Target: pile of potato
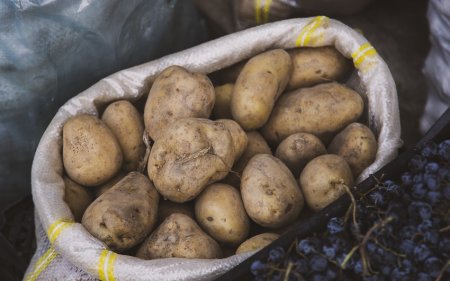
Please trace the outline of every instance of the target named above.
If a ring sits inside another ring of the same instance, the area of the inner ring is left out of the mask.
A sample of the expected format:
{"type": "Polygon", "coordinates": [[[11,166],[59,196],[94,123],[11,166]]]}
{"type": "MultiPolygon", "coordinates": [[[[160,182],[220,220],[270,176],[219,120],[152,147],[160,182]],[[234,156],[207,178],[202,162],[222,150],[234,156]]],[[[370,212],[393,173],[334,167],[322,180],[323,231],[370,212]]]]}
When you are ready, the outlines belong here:
{"type": "Polygon", "coordinates": [[[292,49],[288,51],[277,49],[262,53],[245,62],[210,75],[229,82],[215,87],[207,75],[190,72],[178,66],[171,66],[160,73],[151,87],[142,115],[135,105],[123,99],[109,104],[99,118],[93,115],[80,115],[70,118],[63,127],[63,159],[65,170],[65,199],[75,218],[94,236],[106,244],[110,250],[147,259],[176,257],[187,258],[217,258],[258,249],[275,240],[283,230],[298,218],[306,203],[310,210],[318,211],[337,199],[362,171],[374,161],[378,144],[370,129],[359,122],[365,106],[360,94],[340,83],[351,72],[351,63],[332,47],[292,49]]]}

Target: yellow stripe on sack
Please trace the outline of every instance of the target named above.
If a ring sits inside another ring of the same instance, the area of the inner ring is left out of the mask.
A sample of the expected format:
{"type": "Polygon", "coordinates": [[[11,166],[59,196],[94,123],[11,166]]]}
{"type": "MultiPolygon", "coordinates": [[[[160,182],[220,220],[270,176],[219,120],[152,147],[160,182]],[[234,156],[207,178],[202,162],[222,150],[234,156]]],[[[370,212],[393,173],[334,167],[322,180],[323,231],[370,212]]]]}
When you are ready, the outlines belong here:
{"type": "Polygon", "coordinates": [[[263,12],[263,23],[268,23],[269,21],[269,14],[270,8],[272,1],[273,0],[265,0],[263,12]]]}
{"type": "Polygon", "coordinates": [[[255,21],[256,25],[259,25],[261,22],[261,10],[260,12],[261,4],[261,0],[255,0],[255,21]]]}
{"type": "Polygon", "coordinates": [[[56,257],[58,255],[52,247],[50,247],[44,254],[36,263],[33,270],[25,277],[24,281],[35,281],[39,276],[41,272],[49,266],[49,265],[56,257]]]}
{"type": "Polygon", "coordinates": [[[99,279],[103,281],[115,281],[114,272],[114,267],[115,261],[117,257],[117,254],[113,252],[107,250],[103,250],[100,255],[99,260],[98,267],[98,271],[99,279]]]}
{"type": "Polygon", "coordinates": [[[309,23],[303,28],[298,37],[296,40],[296,44],[295,42],[296,47],[307,46],[310,42],[312,38],[312,36],[317,29],[322,26],[329,21],[329,18],[328,18],[324,16],[317,16],[309,23]]]}
{"type": "Polygon", "coordinates": [[[377,53],[373,46],[369,43],[364,43],[354,52],[351,55],[353,59],[355,67],[357,68],[361,67],[360,66],[366,58],[375,56],[377,53]]]}
{"type": "Polygon", "coordinates": [[[70,226],[75,223],[73,221],[65,220],[58,220],[53,223],[52,223],[48,229],[47,234],[50,242],[53,243],[58,237],[62,231],[66,228],[70,226]]]}

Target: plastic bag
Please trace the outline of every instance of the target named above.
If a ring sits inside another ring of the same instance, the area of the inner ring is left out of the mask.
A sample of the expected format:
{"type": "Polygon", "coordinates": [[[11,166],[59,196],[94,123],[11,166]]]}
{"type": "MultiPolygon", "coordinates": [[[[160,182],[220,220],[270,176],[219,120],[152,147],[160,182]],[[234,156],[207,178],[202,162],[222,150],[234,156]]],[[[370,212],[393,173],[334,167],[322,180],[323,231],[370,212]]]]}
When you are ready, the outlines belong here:
{"type": "Polygon", "coordinates": [[[75,223],[69,208],[63,200],[64,192],[61,133],[63,124],[72,116],[84,113],[99,115],[97,108],[118,99],[136,100],[148,92],[147,84],[155,79],[156,75],[169,66],[178,65],[198,73],[211,73],[251,57],[268,49],[334,45],[345,56],[352,59],[357,70],[352,83],[368,97],[367,110],[369,125],[378,137],[379,146],[375,162],[362,173],[360,180],[367,177],[396,157],[398,148],[401,144],[399,111],[396,89],[392,76],[386,64],[362,35],[340,22],[323,17],[316,17],[283,21],[249,29],[220,38],[163,58],[135,67],[121,71],[104,79],[75,97],[62,106],[48,127],[41,140],[33,161],[32,178],[32,190],[38,218],[37,224],[42,224],[43,231],[38,230],[38,250],[29,267],[26,276],[37,276],[38,280],[48,280],[52,276],[65,276],[64,280],[79,280],[81,272],[57,265],[61,263],[68,264],[102,280],[212,280],[244,260],[250,253],[241,254],[222,259],[213,259],[209,260],[172,258],[168,259],[144,260],[129,256],[118,254],[108,250],[104,244],[89,234],[80,223],[75,223]],[[47,264],[42,261],[52,259],[47,264]]]}
{"type": "Polygon", "coordinates": [[[198,44],[206,39],[206,29],[192,1],[142,0],[125,1],[113,0],[49,0],[43,1],[15,0],[13,1],[0,1],[0,152],[2,158],[0,162],[0,211],[7,206],[30,192],[30,173],[32,158],[39,139],[55,112],[65,101],[102,78],[120,69],[126,68],[198,44]]]}
{"type": "Polygon", "coordinates": [[[431,49],[426,59],[423,71],[427,80],[428,94],[424,112],[421,120],[420,129],[424,134],[444,112],[450,105],[450,1],[434,0],[430,0],[428,8],[428,15],[431,37],[431,49]]]}
{"type": "Polygon", "coordinates": [[[213,22],[219,26],[227,33],[236,30],[241,30],[249,27],[285,19],[295,16],[320,14],[331,15],[348,15],[357,13],[373,0],[336,0],[332,1],[328,0],[196,0],[197,4],[209,18],[213,22]]]}

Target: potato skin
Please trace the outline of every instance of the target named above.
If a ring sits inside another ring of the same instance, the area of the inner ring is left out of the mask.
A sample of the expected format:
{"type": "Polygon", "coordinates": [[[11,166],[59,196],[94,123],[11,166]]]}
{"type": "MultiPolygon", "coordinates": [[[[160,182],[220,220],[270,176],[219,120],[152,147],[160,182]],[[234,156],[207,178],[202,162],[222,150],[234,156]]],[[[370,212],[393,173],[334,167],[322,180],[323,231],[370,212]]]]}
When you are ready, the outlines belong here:
{"type": "Polygon", "coordinates": [[[290,136],[283,140],[277,148],[275,155],[278,158],[289,168],[295,177],[298,177],[301,171],[308,162],[314,158],[320,155],[326,154],[327,150],[321,141],[315,136],[311,134],[305,133],[298,133],[290,136]]]}
{"type": "Polygon", "coordinates": [[[258,154],[252,158],[244,170],[241,179],[241,192],[244,205],[248,215],[253,221],[262,226],[270,228],[278,228],[286,225],[292,222],[297,218],[304,206],[304,201],[302,193],[295,179],[290,171],[279,159],[267,154],[258,154]]]}
{"type": "Polygon", "coordinates": [[[335,154],[342,156],[346,160],[350,167],[355,178],[366,168],[372,163],[374,162],[378,148],[376,139],[372,131],[364,125],[360,123],[352,123],[345,128],[345,129],[335,136],[329,147],[329,152],[335,154]]]}
{"type": "Polygon", "coordinates": [[[275,233],[263,233],[258,235],[257,235],[250,238],[245,241],[237,248],[236,253],[237,254],[254,251],[263,248],[279,238],[280,235],[279,235],[275,233]]]}
{"type": "Polygon", "coordinates": [[[146,176],[137,172],[131,172],[114,186],[99,197],[91,204],[84,214],[82,221],[82,225],[94,236],[106,244],[110,250],[121,252],[130,248],[138,244],[149,234],[156,224],[159,198],[159,194],[146,176]]]}
{"type": "Polygon", "coordinates": [[[244,152],[247,147],[248,141],[247,135],[246,134],[244,130],[240,127],[238,123],[232,120],[228,119],[218,119],[217,122],[222,122],[229,131],[231,135],[232,140],[235,153],[235,159],[238,159],[244,152]]]}
{"type": "Polygon", "coordinates": [[[141,158],[144,156],[146,148],[143,141],[144,125],[142,117],[134,106],[128,101],[122,100],[110,104],[105,110],[101,119],[111,130],[116,137],[123,153],[123,165],[122,169],[126,172],[137,171],[141,158]]]}
{"type": "Polygon", "coordinates": [[[121,168],[123,157],[120,146],[116,138],[109,128],[99,119],[95,116],[85,114],[76,116],[71,118],[64,124],[63,131],[63,157],[64,167],[69,177],[76,182],[84,186],[94,186],[104,183],[114,176],[121,168]]]}
{"type": "Polygon", "coordinates": [[[95,198],[97,198],[108,190],[112,188],[112,187],[126,176],[126,175],[123,171],[119,171],[115,176],[105,183],[101,185],[94,187],[94,192],[95,198]]]}
{"type": "Polygon", "coordinates": [[[216,183],[206,187],[204,191],[200,194],[196,200],[195,207],[195,213],[197,221],[202,228],[217,241],[230,245],[238,245],[247,238],[250,226],[250,222],[245,210],[240,194],[234,187],[224,184],[216,183]]]}
{"type": "Polygon", "coordinates": [[[213,115],[215,119],[232,119],[230,104],[231,104],[231,100],[234,87],[234,84],[230,83],[228,83],[223,85],[215,87],[215,103],[213,109],[212,115],[213,115]]]}
{"type": "Polygon", "coordinates": [[[288,85],[288,89],[294,89],[313,86],[317,84],[333,81],[336,81],[343,78],[349,71],[351,67],[350,61],[343,56],[338,50],[331,46],[322,47],[310,48],[306,47],[294,49],[289,51],[293,65],[293,70],[288,85]]]}
{"type": "Polygon", "coordinates": [[[333,82],[331,83],[322,84],[309,88],[304,88],[285,94],[280,98],[275,106],[270,118],[262,130],[263,135],[268,142],[272,144],[279,144],[282,140],[290,135],[300,132],[314,134],[325,143],[331,140],[331,136],[359,118],[363,111],[364,105],[362,98],[358,93],[347,87],[338,83],[333,82]]]}
{"type": "Polygon", "coordinates": [[[292,63],[289,54],[280,48],[262,53],[249,60],[240,73],[234,87],[231,103],[231,110],[233,118],[247,131],[257,129],[263,126],[269,118],[274,104],[285,88],[291,74],[292,68],[292,63]]]}
{"type": "Polygon", "coordinates": [[[165,129],[165,127],[177,119],[190,117],[209,118],[213,108],[215,100],[214,88],[208,77],[202,74],[192,73],[181,67],[177,66],[170,66],[160,73],[154,82],[150,91],[145,105],[144,114],[144,120],[146,131],[151,138],[156,141],[165,129]]]}
{"type": "Polygon", "coordinates": [[[222,257],[222,250],[215,240],[202,231],[195,221],[189,217],[183,214],[176,213],[169,216],[143,243],[137,253],[136,257],[143,259],[149,259],[170,258],[174,257],[179,258],[188,258],[211,259],[222,257]]]}
{"type": "Polygon", "coordinates": [[[89,190],[73,181],[65,175],[63,178],[65,185],[65,189],[64,200],[67,204],[72,212],[76,222],[80,222],[84,212],[92,202],[94,200],[93,196],[89,190]]]}
{"type": "Polygon", "coordinates": [[[271,150],[265,140],[261,135],[261,134],[256,131],[251,131],[246,133],[248,139],[247,146],[244,152],[241,157],[237,160],[232,169],[233,173],[229,173],[227,177],[224,180],[224,182],[235,187],[240,187],[240,176],[236,175],[241,175],[244,169],[252,157],[258,154],[272,154],[271,150]]]}
{"type": "Polygon", "coordinates": [[[187,118],[180,119],[169,125],[159,139],[155,141],[148,160],[148,173],[155,186],[162,196],[172,201],[181,203],[194,199],[207,185],[222,179],[227,175],[233,164],[235,156],[232,138],[230,132],[223,123],[199,118],[187,118]]]}
{"type": "Polygon", "coordinates": [[[344,185],[351,187],[353,184],[353,176],[350,168],[346,161],[340,156],[332,154],[325,154],[317,157],[308,163],[303,170],[300,176],[300,185],[304,195],[307,204],[313,211],[318,211],[324,208],[345,193],[345,189],[344,185]]]}
{"type": "Polygon", "coordinates": [[[158,222],[163,222],[166,218],[175,213],[180,213],[188,216],[193,219],[195,218],[194,207],[192,204],[188,203],[178,203],[172,202],[169,200],[160,200],[160,202],[158,210],[158,222]]]}

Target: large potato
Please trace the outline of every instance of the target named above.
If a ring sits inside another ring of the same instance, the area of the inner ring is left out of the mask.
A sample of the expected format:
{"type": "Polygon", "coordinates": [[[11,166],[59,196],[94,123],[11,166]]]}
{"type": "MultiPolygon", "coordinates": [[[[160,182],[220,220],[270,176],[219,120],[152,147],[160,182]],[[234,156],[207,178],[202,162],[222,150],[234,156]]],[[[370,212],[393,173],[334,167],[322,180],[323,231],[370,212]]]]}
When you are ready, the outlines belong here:
{"type": "Polygon", "coordinates": [[[240,73],[235,85],[231,102],[231,111],[234,119],[246,130],[254,130],[263,126],[269,118],[274,104],[285,88],[291,74],[292,68],[292,63],[289,55],[285,50],[277,49],[262,53],[249,60],[240,73]]]}
{"type": "Polygon", "coordinates": [[[343,78],[348,72],[351,66],[350,60],[347,59],[338,51],[334,47],[326,46],[327,47],[309,48],[307,47],[294,49],[289,51],[293,65],[293,69],[288,86],[289,89],[295,89],[303,87],[309,87],[321,83],[339,80],[343,78]]]}
{"type": "Polygon", "coordinates": [[[308,162],[314,158],[320,155],[328,153],[326,149],[322,142],[315,136],[311,134],[305,133],[298,133],[290,136],[283,140],[277,148],[275,155],[278,158],[289,168],[295,177],[298,177],[301,171],[308,162]]]}
{"type": "Polygon", "coordinates": [[[63,177],[65,188],[64,201],[67,203],[74,217],[77,222],[81,221],[81,219],[85,211],[94,199],[90,191],[84,187],[76,183],[66,176],[63,177]]]}
{"type": "Polygon", "coordinates": [[[231,185],[235,187],[240,187],[240,176],[250,160],[254,156],[258,154],[272,154],[270,147],[268,145],[262,136],[256,131],[251,131],[246,133],[248,139],[247,146],[244,152],[241,157],[237,160],[232,169],[233,172],[229,173],[224,182],[231,185]]]}
{"type": "Polygon", "coordinates": [[[222,250],[215,240],[202,231],[195,221],[189,217],[183,214],[176,213],[171,215],[147,238],[138,251],[136,256],[143,259],[175,258],[189,258],[210,259],[222,257],[222,250]]]}
{"type": "Polygon", "coordinates": [[[335,154],[342,156],[346,160],[350,167],[355,178],[376,159],[377,148],[377,142],[374,135],[370,129],[364,125],[359,123],[352,123],[345,128],[345,129],[335,136],[329,147],[329,152],[335,154]]]}
{"type": "Polygon", "coordinates": [[[84,186],[94,186],[104,183],[114,176],[121,168],[123,157],[120,146],[116,138],[109,128],[98,118],[92,115],[79,115],[69,119],[64,125],[63,130],[63,159],[64,167],[69,177],[76,182],[84,186]]]}
{"type": "Polygon", "coordinates": [[[82,221],[83,226],[94,236],[106,244],[110,250],[120,252],[129,249],[139,243],[149,234],[156,224],[159,195],[148,178],[142,174],[135,172],[131,172],[112,188],[103,194],[94,201],[85,212],[82,221]]]}
{"type": "Polygon", "coordinates": [[[213,115],[215,119],[232,119],[230,104],[231,104],[231,100],[234,87],[234,84],[229,83],[216,87],[215,88],[215,102],[213,110],[213,115]]]}
{"type": "Polygon", "coordinates": [[[195,204],[195,215],[200,226],[210,235],[215,239],[220,242],[231,245],[237,245],[246,239],[249,233],[250,223],[243,204],[239,191],[229,185],[216,183],[206,187],[204,191],[197,197],[195,204]]]}
{"type": "Polygon", "coordinates": [[[250,238],[245,241],[237,248],[236,253],[237,254],[239,254],[253,251],[261,249],[268,245],[274,241],[279,238],[280,235],[275,233],[263,233],[258,235],[257,235],[250,238]]]}
{"type": "Polygon", "coordinates": [[[153,140],[157,140],[161,134],[165,131],[165,127],[177,119],[190,117],[209,118],[213,108],[215,100],[214,88],[208,77],[202,74],[192,73],[178,66],[170,66],[160,73],[154,82],[149,93],[145,106],[144,113],[144,121],[146,130],[148,134],[153,140]]]}
{"type": "Polygon", "coordinates": [[[248,139],[245,131],[240,127],[238,123],[232,120],[228,119],[218,119],[217,122],[219,122],[223,123],[230,133],[232,138],[234,150],[235,152],[235,159],[238,159],[244,152],[247,147],[248,141],[248,139]]]}
{"type": "Polygon", "coordinates": [[[234,162],[235,156],[233,140],[229,131],[223,123],[205,119],[193,118],[178,119],[167,127],[161,137],[156,140],[150,153],[148,164],[148,172],[149,176],[162,196],[172,201],[181,203],[188,201],[196,197],[207,185],[224,178],[230,170],[234,162]]]}
{"type": "Polygon", "coordinates": [[[241,192],[244,205],[247,213],[253,221],[264,227],[275,228],[284,226],[294,221],[300,213],[304,205],[304,201],[302,193],[296,181],[289,169],[278,159],[269,154],[258,154],[252,158],[244,170],[241,179],[241,192]]]}
{"type": "Polygon", "coordinates": [[[303,170],[300,176],[300,185],[304,195],[307,204],[313,211],[319,211],[337,199],[343,194],[345,193],[345,186],[351,187],[353,184],[353,178],[351,170],[346,161],[340,156],[332,154],[328,154],[319,156],[308,163],[303,170]]]}
{"type": "Polygon", "coordinates": [[[146,148],[143,141],[144,126],[142,118],[137,109],[128,101],[122,100],[110,104],[105,110],[101,119],[111,130],[116,137],[123,153],[123,170],[126,172],[135,171],[138,169],[139,163],[145,153],[146,148]]]}
{"type": "Polygon", "coordinates": [[[333,82],[319,85],[309,88],[300,89],[283,95],[276,104],[269,120],[263,128],[262,132],[266,140],[270,143],[275,144],[279,144],[282,140],[290,135],[300,132],[314,134],[324,142],[331,140],[331,136],[359,118],[363,111],[364,105],[362,98],[358,93],[347,87],[338,83],[333,82]]]}
{"type": "Polygon", "coordinates": [[[160,202],[158,210],[158,220],[159,222],[163,222],[166,218],[175,213],[180,213],[188,216],[193,219],[195,218],[194,210],[194,206],[192,204],[188,203],[178,203],[172,202],[169,200],[160,200],[160,202]]]}

